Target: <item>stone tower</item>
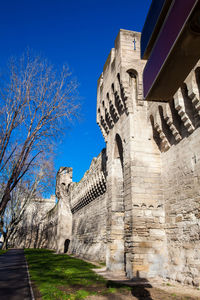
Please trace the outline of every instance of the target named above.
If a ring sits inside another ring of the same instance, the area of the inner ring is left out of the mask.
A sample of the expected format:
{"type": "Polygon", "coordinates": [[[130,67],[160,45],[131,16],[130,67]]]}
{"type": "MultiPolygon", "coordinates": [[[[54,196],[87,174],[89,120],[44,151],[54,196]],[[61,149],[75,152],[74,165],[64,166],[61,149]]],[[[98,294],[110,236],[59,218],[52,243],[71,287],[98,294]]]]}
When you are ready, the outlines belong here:
{"type": "Polygon", "coordinates": [[[70,185],[72,182],[72,168],[65,167],[61,167],[57,173],[56,180],[56,196],[58,199],[58,214],[57,235],[57,252],[62,252],[60,253],[66,252],[71,240],[72,222],[72,215],[70,205],[69,193],[68,195],[70,185]]]}
{"type": "Polygon", "coordinates": [[[161,218],[156,222],[154,216],[163,217],[163,200],[161,190],[161,183],[159,151],[151,137],[151,129],[148,124],[147,115],[147,103],[143,101],[142,94],[142,74],[145,62],[140,60],[140,33],[124,30],[120,30],[115,42],[115,48],[111,50],[101,75],[98,82],[97,95],[97,120],[107,145],[107,168],[108,172],[107,183],[107,191],[108,195],[107,208],[108,213],[107,218],[107,247],[106,264],[108,268],[113,271],[125,271],[126,275],[131,278],[136,276],[145,277],[159,275],[160,270],[159,265],[164,264],[167,256],[165,249],[165,243],[164,220],[160,223],[161,218]]]}

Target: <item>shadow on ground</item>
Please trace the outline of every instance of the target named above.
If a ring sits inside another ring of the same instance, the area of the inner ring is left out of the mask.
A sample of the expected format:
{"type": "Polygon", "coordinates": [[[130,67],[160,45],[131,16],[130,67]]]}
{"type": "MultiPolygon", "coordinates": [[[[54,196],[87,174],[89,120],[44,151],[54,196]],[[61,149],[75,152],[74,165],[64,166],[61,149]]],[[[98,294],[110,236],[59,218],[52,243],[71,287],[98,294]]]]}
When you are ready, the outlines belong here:
{"type": "Polygon", "coordinates": [[[148,283],[148,282],[146,279],[142,278],[135,278],[131,280],[115,281],[113,281],[109,280],[107,284],[107,288],[112,288],[119,289],[119,292],[122,288],[124,289],[125,287],[130,288],[131,294],[139,300],[153,300],[153,298],[152,298],[149,290],[147,290],[152,288],[152,285],[148,283]]]}

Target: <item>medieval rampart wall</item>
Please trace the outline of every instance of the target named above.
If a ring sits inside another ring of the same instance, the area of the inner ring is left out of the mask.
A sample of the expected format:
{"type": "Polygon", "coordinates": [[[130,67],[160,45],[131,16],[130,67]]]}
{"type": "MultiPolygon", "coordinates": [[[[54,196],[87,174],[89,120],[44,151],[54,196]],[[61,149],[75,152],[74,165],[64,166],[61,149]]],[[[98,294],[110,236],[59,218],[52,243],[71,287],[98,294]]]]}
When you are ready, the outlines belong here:
{"type": "Polygon", "coordinates": [[[166,223],[166,231],[168,243],[168,253],[169,257],[168,270],[169,277],[183,283],[195,284],[199,285],[200,275],[200,254],[199,249],[200,245],[199,241],[200,225],[200,140],[200,128],[198,128],[191,136],[182,140],[179,144],[172,148],[162,155],[163,169],[163,183],[165,187],[165,191],[164,195],[165,201],[166,223]]]}
{"type": "Polygon", "coordinates": [[[200,177],[200,117],[199,84],[200,80],[199,65],[198,63],[194,70],[191,72],[181,88],[179,89],[170,103],[157,103],[151,104],[149,112],[153,129],[153,135],[161,154],[163,188],[164,194],[165,216],[165,226],[167,238],[168,261],[167,264],[167,277],[183,283],[199,285],[200,269],[199,265],[200,259],[199,246],[200,218],[200,193],[199,189],[200,177]]]}
{"type": "Polygon", "coordinates": [[[200,108],[199,94],[200,86],[200,69],[197,65],[170,102],[148,102],[143,99],[142,92],[142,75],[145,62],[140,60],[140,33],[124,30],[120,30],[115,42],[115,46],[110,53],[98,82],[97,95],[97,120],[106,143],[106,150],[102,151],[98,157],[93,159],[90,168],[79,183],[72,182],[72,168],[61,168],[57,174],[56,195],[59,201],[55,207],[43,217],[40,237],[44,244],[38,245],[56,249],[59,253],[65,251],[66,240],[69,244],[68,252],[90,260],[106,261],[107,270],[124,272],[129,278],[138,277],[143,278],[162,277],[176,280],[183,283],[199,285],[200,279],[199,229],[200,225],[200,194],[199,190],[200,176],[200,108]]]}
{"type": "Polygon", "coordinates": [[[27,207],[20,222],[16,227],[14,231],[9,240],[9,244],[17,248],[45,248],[56,249],[56,245],[54,241],[56,240],[56,228],[58,220],[57,209],[55,205],[55,197],[51,197],[50,199],[36,199],[32,200],[30,204],[27,207]]]}
{"type": "Polygon", "coordinates": [[[106,243],[106,214],[107,216],[106,207],[107,198],[106,187],[106,153],[104,149],[97,158],[94,158],[89,169],[80,182],[71,184],[69,192],[70,203],[72,214],[72,237],[69,248],[70,253],[92,260],[105,261],[106,243]]]}
{"type": "Polygon", "coordinates": [[[107,212],[106,207],[106,193],[98,197],[93,201],[89,203],[81,209],[77,211],[77,212],[73,214],[72,239],[69,250],[71,253],[92,261],[105,261],[106,247],[106,216],[107,212]]]}
{"type": "Polygon", "coordinates": [[[48,249],[57,250],[57,231],[59,219],[58,208],[58,202],[54,207],[45,214],[41,221],[40,235],[41,243],[40,248],[46,248],[48,249]]]}

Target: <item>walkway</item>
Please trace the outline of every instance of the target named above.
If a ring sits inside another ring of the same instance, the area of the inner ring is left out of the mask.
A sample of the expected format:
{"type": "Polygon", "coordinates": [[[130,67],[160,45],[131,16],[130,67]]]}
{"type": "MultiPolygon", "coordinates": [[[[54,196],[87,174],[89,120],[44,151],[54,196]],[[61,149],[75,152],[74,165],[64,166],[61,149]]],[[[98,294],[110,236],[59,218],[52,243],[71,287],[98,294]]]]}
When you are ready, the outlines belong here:
{"type": "Polygon", "coordinates": [[[23,250],[17,250],[13,249],[0,256],[0,300],[32,300],[31,296],[28,278],[26,263],[23,250]]]}

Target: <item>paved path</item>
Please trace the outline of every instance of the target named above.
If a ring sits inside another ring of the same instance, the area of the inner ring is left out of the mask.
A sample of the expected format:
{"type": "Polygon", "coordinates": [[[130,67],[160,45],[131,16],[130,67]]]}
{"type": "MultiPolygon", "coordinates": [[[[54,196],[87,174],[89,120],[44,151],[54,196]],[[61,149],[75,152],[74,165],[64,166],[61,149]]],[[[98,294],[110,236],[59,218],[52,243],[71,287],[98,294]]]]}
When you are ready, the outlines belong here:
{"type": "Polygon", "coordinates": [[[0,300],[32,300],[31,296],[28,278],[26,263],[23,250],[17,250],[13,249],[0,256],[0,300]]]}

